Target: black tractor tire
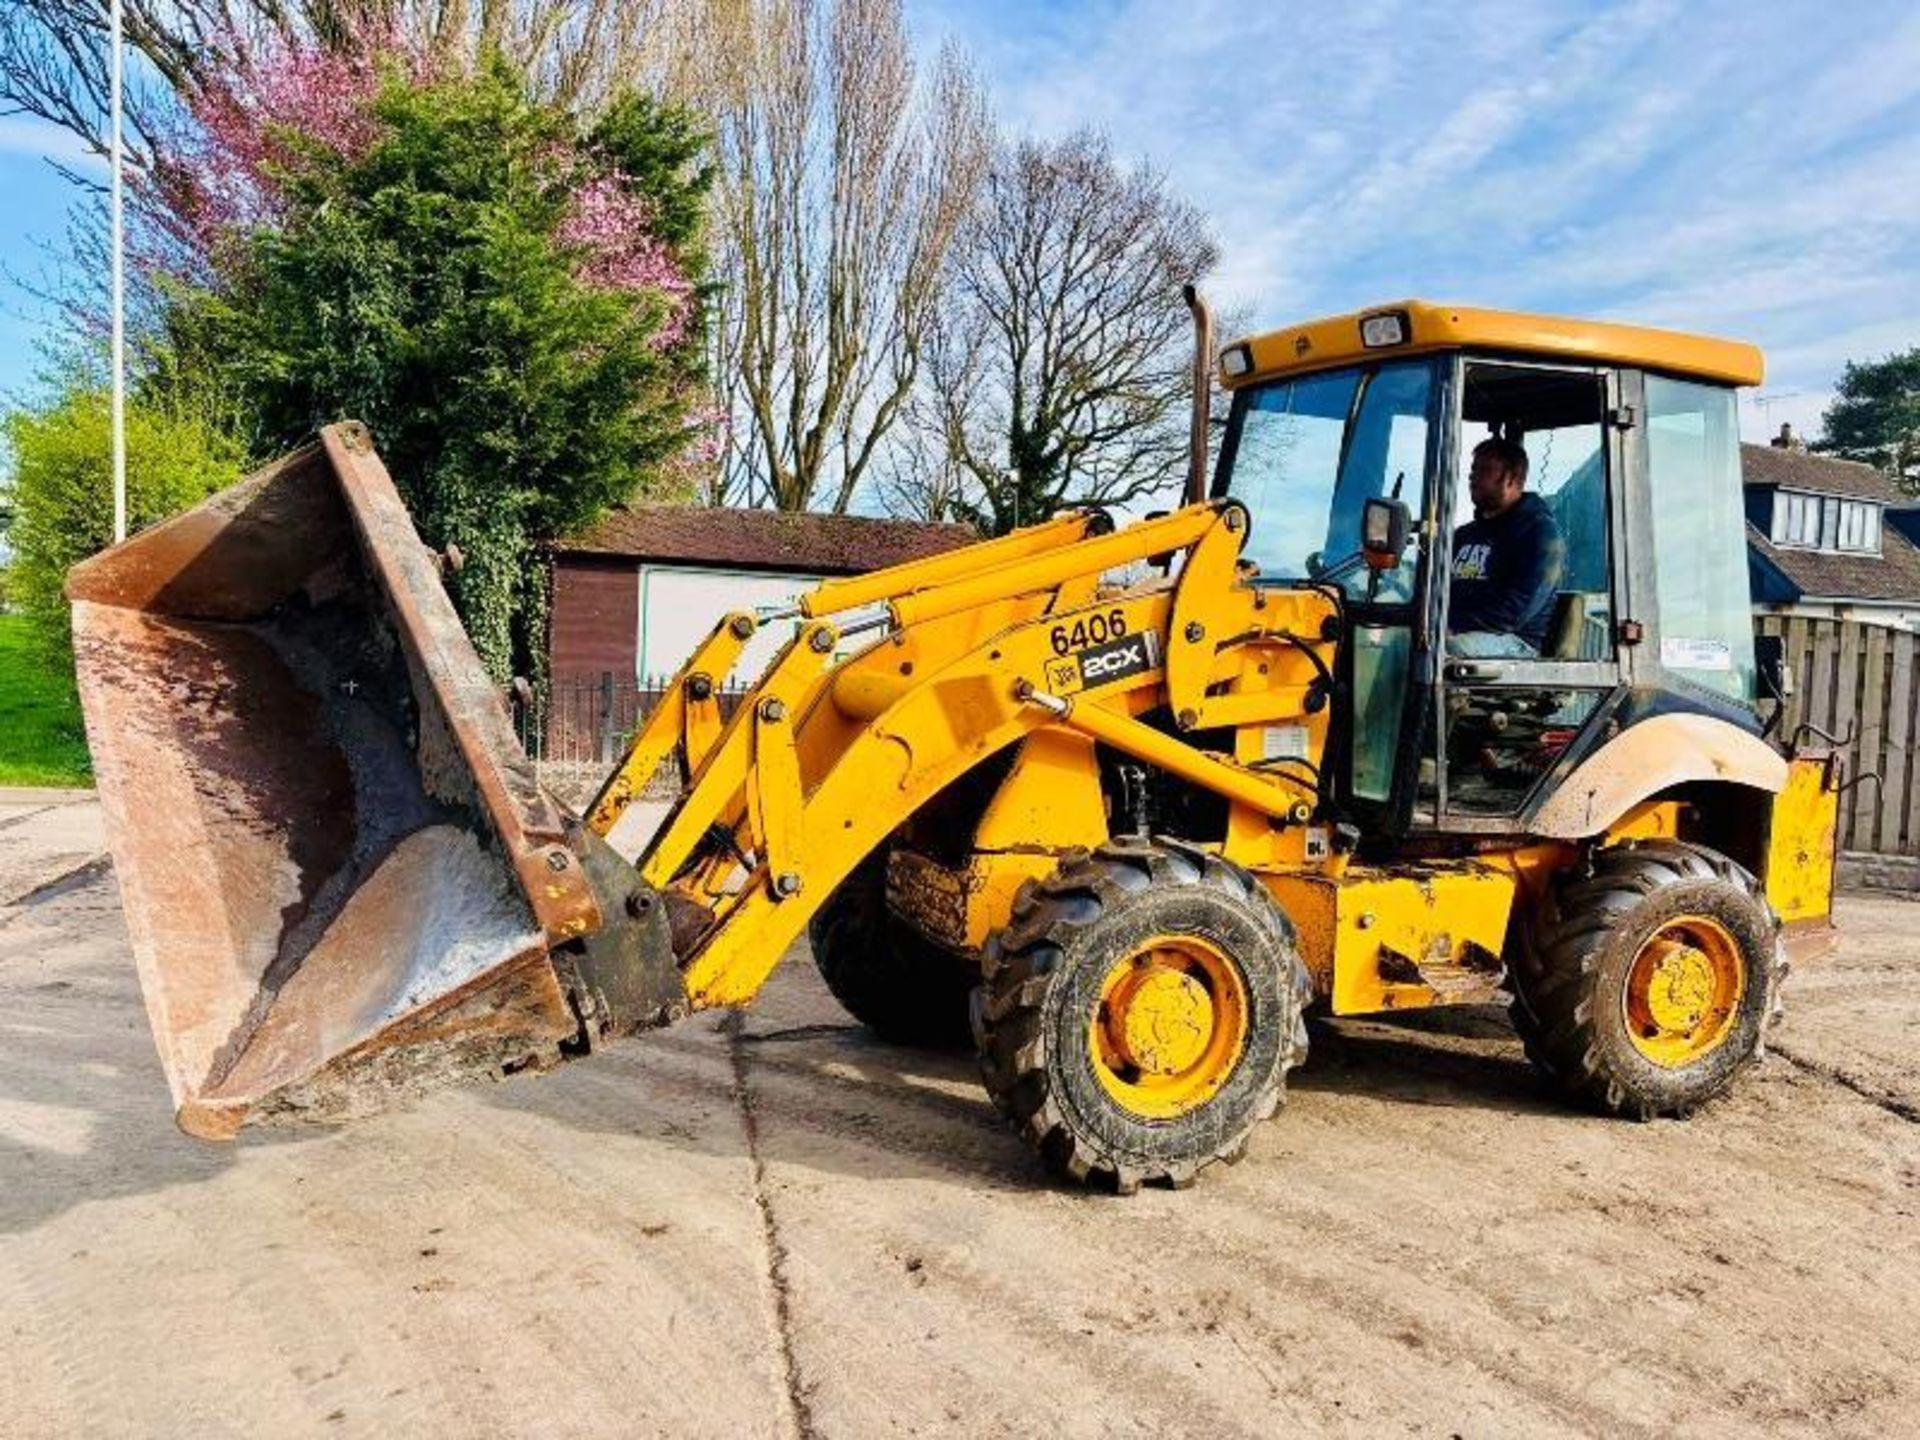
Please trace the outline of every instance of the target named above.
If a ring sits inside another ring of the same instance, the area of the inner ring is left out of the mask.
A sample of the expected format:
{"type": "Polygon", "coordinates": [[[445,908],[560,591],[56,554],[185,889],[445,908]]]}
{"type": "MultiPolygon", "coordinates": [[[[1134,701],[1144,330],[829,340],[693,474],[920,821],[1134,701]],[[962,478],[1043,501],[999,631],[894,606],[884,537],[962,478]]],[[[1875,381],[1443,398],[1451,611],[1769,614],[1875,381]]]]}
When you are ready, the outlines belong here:
{"type": "Polygon", "coordinates": [[[972,1016],[983,1081],[995,1105],[1056,1175],[1129,1193],[1151,1181],[1183,1187],[1214,1161],[1236,1162],[1244,1155],[1251,1131],[1283,1103],[1286,1072],[1304,1059],[1308,1040],[1302,1014],[1314,994],[1289,921],[1265,889],[1245,871],[1201,850],[1160,842],[1110,846],[1069,858],[1051,878],[1023,886],[1008,926],[989,941],[972,1016]],[[1246,1002],[1245,1038],[1232,1069],[1213,1093],[1184,1114],[1149,1119],[1115,1100],[1098,1079],[1091,1028],[1102,1011],[1101,985],[1112,968],[1156,937],[1185,935],[1205,940],[1235,967],[1246,1002]]]}
{"type": "Polygon", "coordinates": [[[965,1047],[970,1037],[969,1000],[979,978],[976,966],[931,941],[890,911],[886,895],[886,851],[882,851],[858,866],[808,924],[813,959],[831,994],[853,1017],[889,1043],[923,1048],[950,1049],[965,1047]]]}
{"type": "Polygon", "coordinates": [[[1764,1054],[1764,1031],[1780,1016],[1780,995],[1787,969],[1779,921],[1754,877],[1732,860],[1706,847],[1675,841],[1648,841],[1595,851],[1589,871],[1562,876],[1519,925],[1512,972],[1511,1018],[1535,1067],[1568,1098],[1604,1113],[1638,1118],[1683,1117],[1728,1088],[1738,1073],[1764,1054]],[[1679,1066],[1658,1064],[1635,1046],[1627,996],[1630,976],[1643,948],[1669,921],[1696,915],[1715,921],[1736,943],[1743,971],[1742,987],[1720,1041],[1697,1058],[1679,1066]]]}

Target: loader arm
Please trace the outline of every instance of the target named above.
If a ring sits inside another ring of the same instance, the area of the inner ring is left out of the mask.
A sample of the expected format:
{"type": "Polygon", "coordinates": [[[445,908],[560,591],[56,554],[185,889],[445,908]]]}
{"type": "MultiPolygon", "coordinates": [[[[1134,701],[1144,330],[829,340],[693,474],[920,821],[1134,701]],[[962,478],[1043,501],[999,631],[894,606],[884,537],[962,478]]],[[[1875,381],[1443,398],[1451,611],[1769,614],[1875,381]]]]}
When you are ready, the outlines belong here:
{"type": "Polygon", "coordinates": [[[718,686],[736,666],[746,645],[758,629],[754,615],[735,611],[723,617],[670,682],[633,739],[626,755],[600,788],[588,810],[588,827],[607,838],[664,762],[678,747],[690,772],[698,767],[717,739],[719,727],[718,686]]]}
{"type": "MultiPolygon", "coordinates": [[[[635,798],[645,789],[665,760],[679,749],[689,777],[698,771],[720,736],[717,691],[734,669],[760,624],[754,615],[738,611],[724,616],[678,671],[631,742],[627,754],[603,784],[588,810],[588,826],[604,837],[610,836],[635,798]]],[[[1112,522],[1100,511],[1071,513],[997,539],[863,574],[825,582],[798,598],[797,613],[811,619],[865,608],[978,571],[1015,562],[1112,530],[1112,522]]],[[[773,666],[762,682],[773,682],[773,666]]],[[[824,641],[831,652],[836,637],[824,641]]]]}
{"type": "MultiPolygon", "coordinates": [[[[1244,531],[1244,511],[1226,504],[1198,506],[1068,546],[1001,552],[1001,564],[949,564],[935,582],[892,591],[873,583],[854,591],[860,604],[884,604],[890,620],[885,638],[840,667],[830,661],[842,633],[827,619],[804,625],[743,702],[640,863],[643,881],[667,893],[690,1004],[697,1007],[746,1003],[833,889],[924,804],[978,764],[1044,726],[1073,730],[1279,821],[1304,824],[1315,797],[1296,775],[1253,768],[1196,749],[1135,718],[1165,695],[1172,613],[1200,616],[1196,638],[1183,644],[1201,690],[1250,670],[1238,650],[1262,636],[1244,623],[1250,592],[1234,583],[1233,559],[1244,531]],[[1055,635],[1096,619],[1102,633],[1136,638],[1142,662],[1066,696],[1054,692],[1063,658],[1055,635]],[[1094,596],[1080,583],[1117,567],[1182,549],[1226,554],[1226,565],[1194,566],[1179,580],[1094,596]]],[[[1265,688],[1275,711],[1299,711],[1301,685],[1265,688]]],[[[906,567],[903,586],[929,578],[906,567]]]]}

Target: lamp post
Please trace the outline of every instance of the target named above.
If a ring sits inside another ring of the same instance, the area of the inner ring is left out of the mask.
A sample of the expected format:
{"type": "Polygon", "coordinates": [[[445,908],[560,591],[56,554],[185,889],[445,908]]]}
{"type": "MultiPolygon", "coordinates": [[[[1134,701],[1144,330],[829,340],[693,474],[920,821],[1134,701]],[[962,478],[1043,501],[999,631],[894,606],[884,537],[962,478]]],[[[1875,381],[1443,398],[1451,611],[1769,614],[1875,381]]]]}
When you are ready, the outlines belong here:
{"type": "Polygon", "coordinates": [[[111,331],[110,354],[111,378],[111,432],[113,503],[113,537],[116,544],[127,537],[125,451],[123,215],[123,0],[110,0],[110,167],[111,331]]]}

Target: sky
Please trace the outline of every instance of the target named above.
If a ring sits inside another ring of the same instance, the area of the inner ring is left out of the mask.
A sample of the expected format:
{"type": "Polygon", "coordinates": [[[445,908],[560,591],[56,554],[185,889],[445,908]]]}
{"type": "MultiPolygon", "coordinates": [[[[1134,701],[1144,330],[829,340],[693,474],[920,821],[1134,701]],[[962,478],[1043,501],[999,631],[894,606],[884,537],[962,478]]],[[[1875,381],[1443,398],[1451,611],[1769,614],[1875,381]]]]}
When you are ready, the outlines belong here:
{"type": "Polygon", "coordinates": [[[1344,4],[1205,0],[906,0],[917,43],[930,51],[951,40],[973,55],[1006,127],[1048,138],[1088,125],[1109,131],[1119,151],[1145,157],[1211,216],[1224,257],[1208,291],[1264,329],[1407,297],[1641,322],[1752,341],[1767,351],[1769,378],[1742,406],[1750,439],[1788,423],[1814,434],[1843,364],[1920,345],[1920,6],[1865,0],[1736,0],[1434,5],[1428,0],[1345,0],[1344,4]]]}
{"type": "Polygon", "coordinates": [[[47,323],[46,309],[33,295],[50,279],[65,230],[67,207],[76,200],[76,188],[53,169],[49,159],[105,177],[105,166],[88,162],[79,145],[62,132],[22,116],[0,116],[0,407],[29,384],[39,363],[35,343],[47,323]]]}
{"type": "MultiPolygon", "coordinates": [[[[1750,438],[1789,422],[1813,434],[1843,363],[1920,345],[1920,7],[1909,3],[1720,0],[1434,5],[1428,0],[1349,0],[1336,6],[1284,0],[904,0],[917,43],[927,54],[952,41],[973,56],[1004,126],[1045,138],[1090,125],[1110,132],[1120,153],[1143,157],[1210,216],[1224,257],[1208,291],[1261,328],[1411,297],[1634,321],[1750,340],[1768,352],[1769,378],[1743,405],[1750,438]]],[[[43,269],[69,191],[40,157],[73,149],[44,127],[0,117],[0,396],[18,392],[34,371],[32,342],[45,317],[10,277],[43,269]]]]}

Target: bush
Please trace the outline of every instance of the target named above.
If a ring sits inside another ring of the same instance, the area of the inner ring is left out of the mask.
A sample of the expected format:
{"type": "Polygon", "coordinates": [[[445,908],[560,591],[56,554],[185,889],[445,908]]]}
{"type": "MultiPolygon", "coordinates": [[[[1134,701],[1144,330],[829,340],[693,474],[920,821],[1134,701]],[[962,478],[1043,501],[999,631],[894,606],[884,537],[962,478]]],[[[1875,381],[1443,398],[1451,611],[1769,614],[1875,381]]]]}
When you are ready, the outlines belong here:
{"type": "MultiPolygon", "coordinates": [[[[60,389],[43,407],[18,410],[0,422],[10,473],[2,508],[11,511],[8,539],[12,554],[6,586],[9,603],[24,618],[31,642],[50,663],[70,668],[71,632],[63,585],[67,569],[111,543],[113,521],[110,402],[106,390],[79,380],[60,389]]],[[[130,533],[159,521],[235,481],[242,472],[239,444],[199,418],[130,402],[126,415],[128,524],[130,533]]]]}
{"type": "Polygon", "coordinates": [[[161,175],[189,262],[177,265],[171,336],[175,352],[222,378],[250,425],[249,446],[262,455],[301,444],[317,426],[349,416],[366,422],[428,545],[458,545],[466,561],[449,586],[475,645],[494,677],[544,674],[545,591],[538,544],[590,522],[612,505],[661,488],[664,467],[689,446],[688,414],[699,383],[701,135],[684,114],[636,98],[616,103],[587,134],[566,110],[532,99],[522,77],[497,58],[470,75],[435,76],[419,59],[387,54],[376,59],[296,54],[269,61],[245,104],[202,104],[203,147],[170,160],[161,175]]]}

